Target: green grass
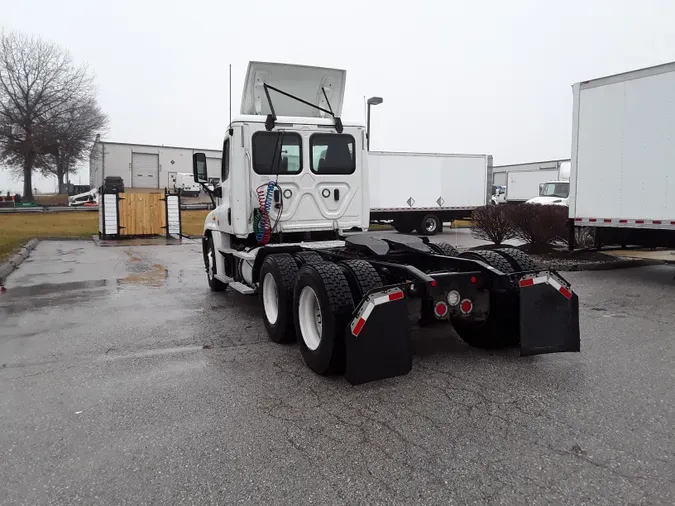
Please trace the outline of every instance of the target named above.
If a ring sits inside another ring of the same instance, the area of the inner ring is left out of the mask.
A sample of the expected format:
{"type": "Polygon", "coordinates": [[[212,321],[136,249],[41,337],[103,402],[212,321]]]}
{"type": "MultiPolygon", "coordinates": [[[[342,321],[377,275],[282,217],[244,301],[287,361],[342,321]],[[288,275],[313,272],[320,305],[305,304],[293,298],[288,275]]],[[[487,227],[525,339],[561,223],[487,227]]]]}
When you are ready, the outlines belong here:
{"type": "MultiPolygon", "coordinates": [[[[26,213],[7,213],[0,214],[0,262],[4,261],[14,252],[34,237],[41,238],[84,238],[89,239],[98,232],[98,212],[58,212],[44,213],[40,212],[26,213]]],[[[187,235],[201,235],[203,228],[204,220],[208,211],[182,211],[183,233],[187,235]]]]}

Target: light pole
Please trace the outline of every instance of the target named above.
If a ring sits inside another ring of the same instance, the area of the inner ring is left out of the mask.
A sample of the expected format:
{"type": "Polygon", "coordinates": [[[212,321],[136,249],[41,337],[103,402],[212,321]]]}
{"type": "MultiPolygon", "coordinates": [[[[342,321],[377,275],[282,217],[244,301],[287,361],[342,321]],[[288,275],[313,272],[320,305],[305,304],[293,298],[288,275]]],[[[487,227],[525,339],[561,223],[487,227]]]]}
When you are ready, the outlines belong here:
{"type": "Polygon", "coordinates": [[[373,105],[380,105],[384,100],[380,97],[372,97],[367,100],[367,130],[366,134],[367,146],[367,151],[370,151],[370,133],[371,127],[370,129],[371,107],[373,105]]]}

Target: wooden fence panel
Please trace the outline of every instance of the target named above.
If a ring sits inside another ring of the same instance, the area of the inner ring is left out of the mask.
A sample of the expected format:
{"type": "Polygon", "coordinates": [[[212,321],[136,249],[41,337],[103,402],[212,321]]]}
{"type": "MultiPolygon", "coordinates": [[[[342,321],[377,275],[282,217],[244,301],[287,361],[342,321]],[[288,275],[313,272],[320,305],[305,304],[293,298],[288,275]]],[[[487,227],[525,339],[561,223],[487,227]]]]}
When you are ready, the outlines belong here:
{"type": "Polygon", "coordinates": [[[120,235],[128,236],[151,235],[164,235],[166,232],[166,208],[163,194],[157,193],[125,193],[120,195],[119,207],[120,221],[120,235]]]}

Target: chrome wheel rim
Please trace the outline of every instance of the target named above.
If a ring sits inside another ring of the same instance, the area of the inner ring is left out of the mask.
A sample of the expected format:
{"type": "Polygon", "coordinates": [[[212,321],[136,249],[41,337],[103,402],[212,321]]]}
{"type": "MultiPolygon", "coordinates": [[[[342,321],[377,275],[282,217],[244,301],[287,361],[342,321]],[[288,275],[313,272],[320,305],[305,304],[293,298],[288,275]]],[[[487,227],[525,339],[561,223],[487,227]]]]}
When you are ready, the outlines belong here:
{"type": "Polygon", "coordinates": [[[304,342],[308,349],[312,351],[316,350],[320,344],[322,336],[322,315],[318,299],[314,291],[311,287],[307,286],[302,289],[300,294],[298,306],[298,317],[301,334],[304,342]]]}

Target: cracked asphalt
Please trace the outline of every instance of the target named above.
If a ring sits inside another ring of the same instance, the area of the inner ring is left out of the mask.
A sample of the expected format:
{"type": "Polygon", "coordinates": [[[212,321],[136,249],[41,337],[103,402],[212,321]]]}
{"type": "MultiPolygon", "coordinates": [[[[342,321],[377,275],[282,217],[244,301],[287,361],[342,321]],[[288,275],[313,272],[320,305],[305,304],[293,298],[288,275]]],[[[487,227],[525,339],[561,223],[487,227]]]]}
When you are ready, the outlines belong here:
{"type": "Polygon", "coordinates": [[[296,345],[278,345],[267,341],[257,300],[231,293],[209,293],[197,242],[171,246],[143,246],[134,242],[120,247],[97,247],[89,241],[41,242],[30,258],[9,278],[0,302],[0,503],[7,505],[68,504],[580,504],[675,504],[675,268],[658,266],[617,271],[566,273],[581,301],[582,353],[520,358],[516,352],[487,352],[469,349],[448,328],[414,335],[414,370],[408,376],[352,387],[342,377],[322,378],[306,369],[296,345]]]}

